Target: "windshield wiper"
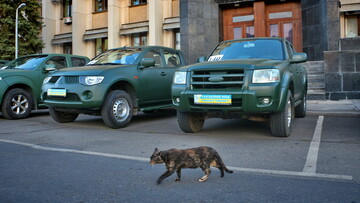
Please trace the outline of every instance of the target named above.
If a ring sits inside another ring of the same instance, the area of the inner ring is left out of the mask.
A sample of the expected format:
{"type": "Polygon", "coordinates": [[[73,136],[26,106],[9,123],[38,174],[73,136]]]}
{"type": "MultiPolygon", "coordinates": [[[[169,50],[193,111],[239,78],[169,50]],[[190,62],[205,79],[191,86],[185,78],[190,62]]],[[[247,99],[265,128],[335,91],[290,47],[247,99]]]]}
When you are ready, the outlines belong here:
{"type": "Polygon", "coordinates": [[[120,63],[116,63],[108,62],[106,63],[102,63],[98,65],[123,65],[120,63]]]}

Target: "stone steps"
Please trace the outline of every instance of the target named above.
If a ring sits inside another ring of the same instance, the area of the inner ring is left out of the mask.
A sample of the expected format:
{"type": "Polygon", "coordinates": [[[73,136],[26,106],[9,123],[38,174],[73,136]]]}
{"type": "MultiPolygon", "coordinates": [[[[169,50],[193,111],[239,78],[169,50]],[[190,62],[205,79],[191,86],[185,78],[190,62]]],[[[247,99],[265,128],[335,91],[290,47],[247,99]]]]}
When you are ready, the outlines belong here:
{"type": "Polygon", "coordinates": [[[325,100],[325,81],[324,66],[324,62],[322,61],[308,61],[308,62],[301,64],[306,68],[308,75],[308,94],[307,99],[310,100],[325,100]]]}

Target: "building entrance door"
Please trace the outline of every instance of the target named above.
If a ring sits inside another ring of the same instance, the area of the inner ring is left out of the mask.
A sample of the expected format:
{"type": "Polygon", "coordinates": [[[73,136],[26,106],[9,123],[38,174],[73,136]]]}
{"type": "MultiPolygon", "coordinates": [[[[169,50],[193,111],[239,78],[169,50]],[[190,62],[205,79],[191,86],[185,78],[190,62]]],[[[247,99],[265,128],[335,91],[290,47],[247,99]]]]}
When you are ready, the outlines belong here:
{"type": "Polygon", "coordinates": [[[237,7],[223,9],[223,22],[224,40],[254,37],[280,37],[285,38],[292,43],[297,52],[302,52],[302,38],[301,15],[301,7],[300,2],[292,2],[272,4],[268,4],[264,2],[255,2],[247,6],[242,6],[241,4],[237,7]]]}

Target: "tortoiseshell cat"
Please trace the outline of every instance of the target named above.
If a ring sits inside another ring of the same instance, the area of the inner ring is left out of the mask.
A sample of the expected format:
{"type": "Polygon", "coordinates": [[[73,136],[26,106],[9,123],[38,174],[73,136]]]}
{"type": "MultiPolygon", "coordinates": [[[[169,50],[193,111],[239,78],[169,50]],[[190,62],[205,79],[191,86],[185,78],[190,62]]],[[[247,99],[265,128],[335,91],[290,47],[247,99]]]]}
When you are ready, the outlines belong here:
{"type": "Polygon", "coordinates": [[[227,169],[217,151],[212,148],[208,147],[197,147],[199,148],[183,149],[172,149],[164,151],[159,151],[156,147],[154,152],[150,158],[150,165],[165,163],[167,171],[158,178],[157,184],[161,184],[162,180],[170,176],[176,171],[178,178],[174,181],[180,181],[182,168],[200,168],[206,173],[203,177],[199,179],[200,183],[206,181],[211,173],[210,166],[217,167],[221,173],[221,177],[225,176],[224,175],[224,170],[228,173],[233,173],[233,171],[227,169]]]}

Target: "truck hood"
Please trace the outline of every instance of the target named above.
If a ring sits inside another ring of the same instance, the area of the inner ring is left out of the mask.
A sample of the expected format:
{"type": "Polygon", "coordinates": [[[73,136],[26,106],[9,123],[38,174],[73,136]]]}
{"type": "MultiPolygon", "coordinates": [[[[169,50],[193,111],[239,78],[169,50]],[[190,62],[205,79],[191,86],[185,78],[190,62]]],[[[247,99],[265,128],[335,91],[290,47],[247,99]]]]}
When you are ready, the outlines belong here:
{"type": "Polygon", "coordinates": [[[0,76],[1,78],[5,78],[11,76],[26,75],[24,76],[28,75],[29,72],[34,72],[29,70],[15,69],[1,69],[0,72],[0,76]]]}
{"type": "Polygon", "coordinates": [[[265,67],[271,68],[270,67],[276,66],[282,63],[287,63],[287,61],[276,60],[264,59],[238,59],[236,60],[231,60],[213,61],[198,63],[180,68],[180,70],[183,69],[188,69],[189,71],[198,69],[202,69],[223,68],[235,68],[254,69],[260,67],[264,68],[265,67]]]}
{"type": "Polygon", "coordinates": [[[100,75],[107,71],[114,69],[124,68],[129,67],[134,65],[101,65],[99,66],[88,66],[78,67],[66,68],[55,72],[51,74],[51,76],[55,76],[68,75],[77,76],[88,75],[95,76],[100,75]]]}

